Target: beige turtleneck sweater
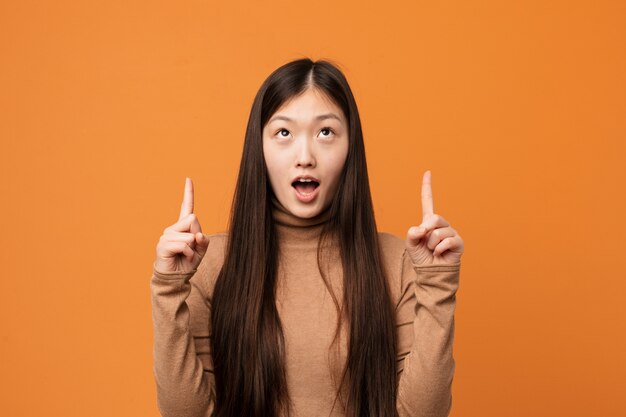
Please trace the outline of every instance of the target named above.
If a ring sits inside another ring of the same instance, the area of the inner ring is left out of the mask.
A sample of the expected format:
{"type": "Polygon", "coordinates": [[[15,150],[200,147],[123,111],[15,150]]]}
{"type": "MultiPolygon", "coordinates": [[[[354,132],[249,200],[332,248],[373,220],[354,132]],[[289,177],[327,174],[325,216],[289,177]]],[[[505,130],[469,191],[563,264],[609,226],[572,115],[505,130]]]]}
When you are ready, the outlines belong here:
{"type": "MultiPolygon", "coordinates": [[[[339,400],[331,412],[336,390],[333,378],[345,363],[347,348],[347,325],[342,326],[340,342],[330,346],[337,321],[335,306],[318,270],[316,259],[316,243],[323,223],[329,219],[327,210],[310,219],[302,219],[288,212],[277,200],[273,199],[273,211],[280,243],[276,304],[282,322],[286,345],[286,362],[289,394],[295,406],[295,417],[345,416],[339,400]]],[[[398,385],[397,408],[400,417],[448,417],[452,401],[451,388],[455,367],[453,355],[455,296],[459,284],[460,262],[449,265],[414,265],[405,250],[405,241],[390,233],[379,232],[379,242],[384,266],[390,281],[391,297],[396,313],[395,320],[398,342],[397,361],[398,385]]],[[[227,233],[211,234],[208,249],[197,269],[178,273],[161,273],[154,269],[150,284],[154,336],[153,355],[158,407],[163,417],[211,416],[215,395],[213,370],[209,339],[210,335],[211,293],[223,262],[227,233]]],[[[336,255],[326,270],[338,300],[342,300],[342,271],[340,258],[336,255]]]]}

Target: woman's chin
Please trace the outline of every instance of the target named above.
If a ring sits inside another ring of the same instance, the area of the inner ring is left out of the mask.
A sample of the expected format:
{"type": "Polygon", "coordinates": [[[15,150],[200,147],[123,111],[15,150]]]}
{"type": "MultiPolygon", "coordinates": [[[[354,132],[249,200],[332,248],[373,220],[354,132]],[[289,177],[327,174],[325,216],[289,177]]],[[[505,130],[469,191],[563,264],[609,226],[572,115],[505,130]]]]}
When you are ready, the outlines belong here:
{"type": "Polygon", "coordinates": [[[298,217],[303,218],[311,218],[317,216],[321,211],[321,206],[318,201],[308,203],[304,203],[296,199],[292,199],[288,208],[291,213],[298,217]]]}

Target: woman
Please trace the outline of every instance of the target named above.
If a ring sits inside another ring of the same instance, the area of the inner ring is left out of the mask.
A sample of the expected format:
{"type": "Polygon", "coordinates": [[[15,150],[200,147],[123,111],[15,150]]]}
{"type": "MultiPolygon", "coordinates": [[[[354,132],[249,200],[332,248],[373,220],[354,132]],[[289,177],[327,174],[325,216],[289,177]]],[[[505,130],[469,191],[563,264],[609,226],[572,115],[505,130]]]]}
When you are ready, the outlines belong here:
{"type": "Polygon", "coordinates": [[[165,229],[158,244],[151,282],[154,329],[154,373],[157,385],[157,404],[163,416],[447,416],[451,407],[451,387],[455,366],[452,354],[455,296],[458,287],[463,240],[444,218],[433,212],[430,170],[424,174],[422,188],[423,223],[408,230],[406,240],[377,231],[369,187],[363,138],[357,106],[344,74],[329,61],[302,59],[282,65],[265,80],[254,99],[248,123],[240,167],[227,233],[204,234],[193,210],[193,184],[187,178],[179,221],[165,229]]]}

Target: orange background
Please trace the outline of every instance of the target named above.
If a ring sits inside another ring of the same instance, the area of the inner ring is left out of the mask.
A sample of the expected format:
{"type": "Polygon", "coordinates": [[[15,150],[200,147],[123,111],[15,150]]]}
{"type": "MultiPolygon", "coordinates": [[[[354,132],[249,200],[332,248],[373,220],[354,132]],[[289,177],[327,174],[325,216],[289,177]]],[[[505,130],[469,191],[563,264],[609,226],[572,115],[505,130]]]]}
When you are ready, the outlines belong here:
{"type": "Polygon", "coordinates": [[[379,229],[404,238],[408,227],[421,223],[420,188],[423,171],[432,170],[435,208],[462,235],[466,245],[457,304],[452,416],[625,416],[625,249],[626,9],[624,1],[424,2],[237,2],[34,2],[6,0],[0,4],[0,115],[1,259],[0,416],[158,416],[152,368],[152,330],[149,282],[157,241],[164,228],[177,220],[186,175],[194,179],[197,213],[206,234],[225,230],[250,106],[260,84],[278,65],[303,56],[332,59],[345,71],[360,108],[379,229]]]}

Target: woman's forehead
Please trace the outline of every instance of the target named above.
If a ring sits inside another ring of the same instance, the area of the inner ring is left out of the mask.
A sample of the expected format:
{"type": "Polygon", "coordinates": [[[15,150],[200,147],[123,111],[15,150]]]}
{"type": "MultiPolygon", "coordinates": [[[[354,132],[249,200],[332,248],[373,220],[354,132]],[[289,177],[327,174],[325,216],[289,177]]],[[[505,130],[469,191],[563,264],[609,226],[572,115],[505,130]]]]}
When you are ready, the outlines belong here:
{"type": "Polygon", "coordinates": [[[345,122],[345,117],[341,109],[330,99],[326,95],[322,95],[312,92],[306,92],[298,96],[292,98],[283,103],[270,118],[268,123],[278,120],[282,120],[287,122],[304,123],[312,123],[326,119],[334,119],[340,122],[345,122]]]}

